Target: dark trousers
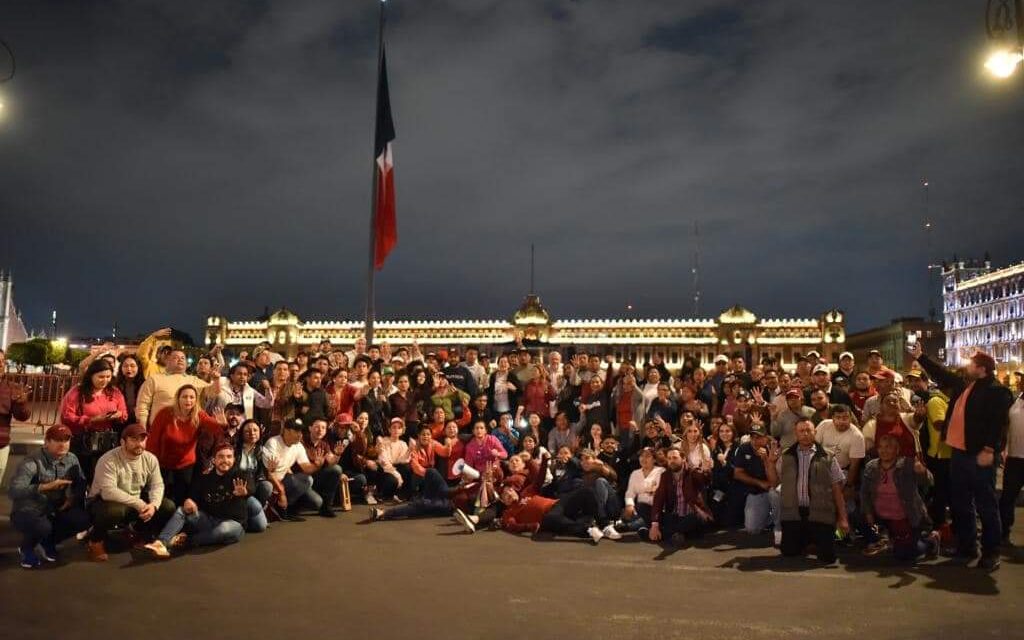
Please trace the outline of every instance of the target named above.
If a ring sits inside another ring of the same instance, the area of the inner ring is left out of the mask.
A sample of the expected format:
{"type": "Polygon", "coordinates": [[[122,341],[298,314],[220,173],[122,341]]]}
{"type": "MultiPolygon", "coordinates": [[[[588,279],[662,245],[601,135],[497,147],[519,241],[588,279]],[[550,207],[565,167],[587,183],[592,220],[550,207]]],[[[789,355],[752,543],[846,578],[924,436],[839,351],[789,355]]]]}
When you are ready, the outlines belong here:
{"type": "Polygon", "coordinates": [[[181,506],[188,497],[194,469],[194,465],[179,469],[169,469],[161,468],[160,471],[165,487],[165,496],[170,498],[176,506],[181,506]]]}
{"type": "Polygon", "coordinates": [[[89,516],[83,508],[75,507],[66,510],[47,514],[24,511],[13,512],[11,516],[11,524],[22,536],[21,548],[30,549],[41,543],[57,544],[63,540],[89,527],[89,516]]]}
{"type": "Polygon", "coordinates": [[[165,496],[153,517],[147,522],[143,523],[139,518],[139,512],[125,504],[105,501],[97,498],[91,505],[93,524],[89,539],[94,542],[100,542],[105,541],[109,530],[118,526],[131,526],[138,533],[148,537],[154,537],[163,527],[173,514],[176,508],[173,502],[165,496]]]}
{"type": "Polygon", "coordinates": [[[943,526],[947,521],[947,510],[950,506],[950,490],[949,486],[950,460],[926,457],[926,466],[932,474],[934,481],[928,505],[928,512],[933,525],[937,529],[943,526]]]}
{"type": "Polygon", "coordinates": [[[390,474],[378,468],[377,470],[372,470],[366,469],[365,474],[368,485],[376,487],[376,493],[378,498],[385,499],[393,497],[398,489],[398,481],[390,474]]]}
{"type": "Polygon", "coordinates": [[[319,508],[330,508],[339,489],[341,476],[343,475],[341,467],[335,464],[323,467],[313,474],[313,490],[321,497],[322,502],[319,508]]]}
{"type": "Polygon", "coordinates": [[[782,532],[781,553],[785,556],[796,556],[803,555],[808,545],[812,543],[817,546],[817,557],[821,562],[830,563],[836,560],[834,548],[834,529],[832,525],[809,521],[809,511],[806,507],[799,508],[800,520],[782,521],[782,532]]]}
{"type": "Polygon", "coordinates": [[[1015,518],[1015,505],[1024,483],[1024,458],[1008,457],[1003,472],[1003,486],[999,501],[1002,537],[1006,537],[1010,534],[1015,518]]]}
{"type": "Polygon", "coordinates": [[[587,531],[592,525],[598,514],[598,501],[593,488],[584,486],[571,493],[564,496],[551,508],[543,518],[540,525],[540,530],[557,534],[579,537],[587,537],[587,531]]]}
{"type": "Polygon", "coordinates": [[[689,534],[697,532],[700,529],[702,522],[699,517],[693,513],[682,516],[675,513],[662,513],[659,527],[663,540],[668,540],[675,534],[689,534]]]}
{"type": "Polygon", "coordinates": [[[978,466],[975,455],[954,448],[950,464],[950,494],[954,525],[958,541],[958,552],[965,555],[973,555],[976,551],[977,532],[976,527],[976,514],[982,525],[982,553],[996,553],[1000,542],[1002,531],[995,487],[996,464],[985,467],[978,466]]]}
{"type": "Polygon", "coordinates": [[[442,475],[436,469],[430,468],[422,479],[422,493],[410,502],[398,505],[387,510],[384,514],[383,519],[396,519],[423,516],[448,516],[453,512],[453,507],[448,497],[448,487],[442,475]]]}

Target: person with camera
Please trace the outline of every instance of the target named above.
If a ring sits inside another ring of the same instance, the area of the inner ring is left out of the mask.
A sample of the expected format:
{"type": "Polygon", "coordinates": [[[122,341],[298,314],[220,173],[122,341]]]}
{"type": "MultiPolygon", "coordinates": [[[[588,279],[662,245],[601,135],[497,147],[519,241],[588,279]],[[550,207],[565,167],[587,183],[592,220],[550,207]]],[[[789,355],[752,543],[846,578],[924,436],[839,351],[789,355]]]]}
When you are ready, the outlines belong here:
{"type": "Polygon", "coordinates": [[[147,428],[139,423],[126,426],[120,435],[120,446],[105,453],[96,463],[95,477],[88,494],[93,522],[88,538],[90,559],[101,563],[108,559],[105,543],[110,529],[119,526],[127,526],[134,537],[145,537],[157,533],[174,512],[175,504],[164,496],[164,485],[157,456],[146,450],[147,428]]]}
{"type": "Polygon", "coordinates": [[[77,458],[70,450],[71,430],[63,425],[49,427],[45,434],[43,447],[22,459],[15,471],[8,492],[12,501],[11,524],[23,536],[19,547],[21,567],[28,569],[38,567],[42,562],[36,552],[37,547],[42,550],[42,557],[49,562],[56,562],[58,558],[57,546],[62,540],[88,528],[89,520],[83,502],[87,484],[77,458]]]}
{"type": "Polygon", "coordinates": [[[70,389],[63,397],[60,410],[61,422],[72,434],[71,450],[77,457],[87,480],[91,480],[96,462],[100,456],[118,445],[117,429],[127,420],[128,412],[123,394],[113,383],[114,369],[106,359],[100,358],[93,361],[84,372],[78,385],[70,389]]]}
{"type": "Polygon", "coordinates": [[[977,536],[976,513],[982,524],[981,546],[982,552],[977,568],[992,572],[1000,566],[999,548],[1002,528],[995,488],[997,461],[1004,447],[1013,398],[1010,390],[997,382],[995,376],[995,360],[986,353],[978,352],[968,360],[962,377],[926,356],[916,340],[909,348],[912,356],[934,381],[951,391],[946,416],[942,429],[942,438],[952,449],[950,461],[950,500],[958,547],[953,561],[966,564],[977,556],[977,536]]]}

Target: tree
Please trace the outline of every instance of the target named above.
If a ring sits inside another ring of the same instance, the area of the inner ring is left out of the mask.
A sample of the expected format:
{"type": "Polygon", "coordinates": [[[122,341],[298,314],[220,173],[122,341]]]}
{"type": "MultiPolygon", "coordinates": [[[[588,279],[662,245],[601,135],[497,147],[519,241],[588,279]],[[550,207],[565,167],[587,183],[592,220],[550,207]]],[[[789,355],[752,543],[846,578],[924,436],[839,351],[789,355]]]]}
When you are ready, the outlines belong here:
{"type": "Polygon", "coordinates": [[[35,338],[23,343],[12,343],[8,348],[6,355],[8,359],[21,365],[25,365],[45,367],[63,362],[68,350],[67,344],[61,341],[53,341],[43,338],[35,338]]]}

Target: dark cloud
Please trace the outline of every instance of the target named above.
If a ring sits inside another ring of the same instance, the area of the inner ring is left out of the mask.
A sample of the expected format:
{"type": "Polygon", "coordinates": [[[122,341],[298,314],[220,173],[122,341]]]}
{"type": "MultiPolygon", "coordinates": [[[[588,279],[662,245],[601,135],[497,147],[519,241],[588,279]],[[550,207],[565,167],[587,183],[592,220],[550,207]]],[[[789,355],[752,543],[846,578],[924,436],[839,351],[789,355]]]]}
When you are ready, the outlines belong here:
{"type": "MultiPolygon", "coordinates": [[[[990,252],[998,263],[1018,260],[1022,226],[1020,81],[997,85],[979,71],[987,45],[976,3],[816,3],[392,0],[388,37],[394,113],[400,241],[378,281],[378,311],[385,317],[506,317],[528,288],[529,243],[538,244],[538,290],[557,316],[620,316],[630,301],[640,316],[689,316],[694,222],[700,222],[704,314],[738,302],[769,316],[808,316],[839,305],[855,328],[926,310],[928,258],[990,252]],[[935,224],[930,256],[923,234],[923,176],[930,180],[929,212],[935,224]]],[[[56,307],[69,333],[103,333],[115,319],[128,332],[169,323],[194,331],[211,312],[249,319],[267,306],[287,305],[306,318],[360,318],[365,276],[375,61],[376,2],[163,2],[133,0],[118,3],[12,2],[0,9],[0,30],[18,53],[19,76],[0,88],[9,107],[0,129],[0,208],[5,222],[0,265],[15,269],[17,300],[31,326],[41,327],[56,307]]]]}

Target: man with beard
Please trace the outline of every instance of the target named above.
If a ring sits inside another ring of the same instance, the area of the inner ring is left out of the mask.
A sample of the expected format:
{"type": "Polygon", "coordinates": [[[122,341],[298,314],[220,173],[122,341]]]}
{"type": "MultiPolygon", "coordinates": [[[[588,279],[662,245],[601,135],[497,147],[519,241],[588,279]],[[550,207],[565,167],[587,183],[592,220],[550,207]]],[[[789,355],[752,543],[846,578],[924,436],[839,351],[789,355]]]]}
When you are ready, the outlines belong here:
{"type": "Polygon", "coordinates": [[[685,536],[697,531],[706,523],[713,519],[703,497],[703,477],[699,469],[691,468],[678,447],[671,447],[666,454],[666,470],[661,476],[653,501],[649,538],[653,543],[665,539],[676,548],[681,547],[685,542],[685,536]]]}

